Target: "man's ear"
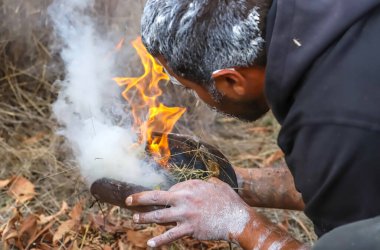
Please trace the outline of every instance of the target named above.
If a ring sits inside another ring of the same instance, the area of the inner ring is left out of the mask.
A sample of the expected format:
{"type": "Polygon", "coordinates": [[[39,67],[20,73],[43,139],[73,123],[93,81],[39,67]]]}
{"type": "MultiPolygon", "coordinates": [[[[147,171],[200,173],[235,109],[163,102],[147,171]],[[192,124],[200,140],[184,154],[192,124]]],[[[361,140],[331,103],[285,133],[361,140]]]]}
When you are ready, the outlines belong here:
{"type": "Polygon", "coordinates": [[[244,98],[246,95],[248,90],[247,89],[247,81],[243,75],[236,70],[232,68],[230,69],[224,69],[216,71],[212,74],[212,78],[214,79],[217,90],[228,97],[232,99],[238,100],[244,98]]]}

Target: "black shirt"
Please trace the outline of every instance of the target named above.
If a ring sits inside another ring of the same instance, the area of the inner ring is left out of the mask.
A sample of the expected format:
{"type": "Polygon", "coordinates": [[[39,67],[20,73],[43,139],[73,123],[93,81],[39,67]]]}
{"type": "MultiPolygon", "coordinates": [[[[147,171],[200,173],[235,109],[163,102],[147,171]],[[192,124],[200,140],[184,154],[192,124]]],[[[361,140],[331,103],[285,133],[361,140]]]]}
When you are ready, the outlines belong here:
{"type": "Polygon", "coordinates": [[[296,188],[302,193],[306,206],[305,212],[315,224],[316,233],[320,236],[338,226],[355,221],[380,215],[380,1],[370,0],[337,0],[333,1],[323,0],[279,0],[274,2],[269,14],[267,24],[267,48],[268,56],[266,86],[266,94],[273,112],[282,126],[278,142],[285,154],[287,163],[295,179],[296,188]]]}

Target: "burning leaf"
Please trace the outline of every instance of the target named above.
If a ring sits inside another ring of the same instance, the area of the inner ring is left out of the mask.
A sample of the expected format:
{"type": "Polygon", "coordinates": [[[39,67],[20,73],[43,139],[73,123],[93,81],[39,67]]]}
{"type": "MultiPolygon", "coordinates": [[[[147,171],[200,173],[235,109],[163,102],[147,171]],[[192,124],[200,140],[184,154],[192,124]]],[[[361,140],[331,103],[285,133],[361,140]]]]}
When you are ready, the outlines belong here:
{"type": "Polygon", "coordinates": [[[35,192],[34,185],[29,181],[23,177],[15,177],[8,191],[8,194],[16,200],[17,202],[24,203],[34,198],[34,197],[36,193],[35,192]]]}
{"type": "Polygon", "coordinates": [[[53,236],[53,243],[56,244],[57,244],[57,242],[64,238],[64,236],[68,233],[74,228],[77,223],[76,221],[71,219],[64,222],[59,226],[57,230],[53,236]]]}

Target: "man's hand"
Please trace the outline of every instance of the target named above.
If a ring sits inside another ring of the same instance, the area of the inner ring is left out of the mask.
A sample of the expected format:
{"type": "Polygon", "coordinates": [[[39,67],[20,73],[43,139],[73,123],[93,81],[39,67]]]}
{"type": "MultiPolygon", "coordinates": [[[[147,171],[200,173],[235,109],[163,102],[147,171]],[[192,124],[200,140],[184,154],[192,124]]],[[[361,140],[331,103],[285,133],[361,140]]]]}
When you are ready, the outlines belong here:
{"type": "Polygon", "coordinates": [[[221,240],[236,241],[238,236],[243,232],[250,219],[251,208],[243,202],[236,192],[229,186],[216,178],[212,178],[208,182],[195,180],[180,183],[174,186],[169,191],[153,191],[145,192],[133,195],[127,198],[127,206],[152,206],[150,205],[166,206],[167,208],[147,213],[136,213],[133,218],[135,223],[143,224],[152,223],[176,223],[176,227],[159,236],[148,241],[149,247],[157,247],[172,242],[185,236],[190,236],[199,240],[221,240]]]}

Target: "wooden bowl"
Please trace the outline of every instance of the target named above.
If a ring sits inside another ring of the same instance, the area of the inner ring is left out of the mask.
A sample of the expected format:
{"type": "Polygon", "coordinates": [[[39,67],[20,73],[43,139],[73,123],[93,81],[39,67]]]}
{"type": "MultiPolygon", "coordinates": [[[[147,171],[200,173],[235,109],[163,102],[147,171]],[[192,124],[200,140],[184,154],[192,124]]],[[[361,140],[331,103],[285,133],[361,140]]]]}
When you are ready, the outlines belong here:
{"type": "MultiPolygon", "coordinates": [[[[238,184],[235,172],[230,163],[222,153],[215,147],[191,137],[177,134],[168,134],[171,156],[168,163],[168,172],[169,182],[173,184],[191,179],[206,179],[210,177],[216,177],[228,184],[237,191],[238,184]]],[[[98,201],[126,208],[125,199],[130,195],[141,192],[150,190],[152,189],[137,185],[104,178],[96,181],[92,184],[90,190],[92,194],[98,201]]],[[[133,210],[144,211],[150,211],[158,209],[160,207],[145,207],[143,208],[136,208],[133,210]]],[[[154,136],[160,137],[162,134],[154,132],[154,136]]]]}

